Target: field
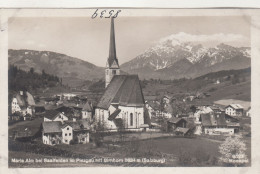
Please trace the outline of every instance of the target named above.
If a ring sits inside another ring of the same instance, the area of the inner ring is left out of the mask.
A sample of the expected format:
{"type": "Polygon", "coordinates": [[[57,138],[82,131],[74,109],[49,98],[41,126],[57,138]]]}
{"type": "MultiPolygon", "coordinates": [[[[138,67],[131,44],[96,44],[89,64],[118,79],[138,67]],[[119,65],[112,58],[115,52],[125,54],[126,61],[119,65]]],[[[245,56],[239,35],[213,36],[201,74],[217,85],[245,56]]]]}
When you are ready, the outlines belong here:
{"type": "Polygon", "coordinates": [[[224,100],[220,100],[213,102],[216,104],[226,106],[233,103],[240,104],[242,107],[243,105],[243,107],[245,111],[249,109],[248,108],[251,106],[251,102],[247,101],[238,100],[230,99],[222,99],[224,100]]]}
{"type": "MultiPolygon", "coordinates": [[[[104,139],[103,144],[99,146],[95,146],[93,142],[88,144],[62,145],[50,146],[42,144],[41,135],[32,142],[29,141],[25,142],[15,141],[10,138],[9,140],[9,167],[76,167],[99,166],[161,166],[165,167],[170,166],[220,166],[217,159],[219,158],[218,146],[224,141],[225,137],[221,136],[208,136],[186,137],[181,137],[170,134],[153,132],[154,133],[128,133],[123,135],[124,139],[120,141],[120,135],[115,135],[105,136],[104,139]],[[136,159],[141,158],[165,159],[165,163],[135,163],[115,162],[106,163],[102,162],[88,163],[84,162],[70,163],[72,162],[64,163],[16,163],[10,162],[11,158],[22,159],[30,158],[33,159],[42,159],[46,158],[50,159],[57,158],[67,159],[74,158],[87,159],[98,158],[112,158],[117,159],[134,158],[136,159]]],[[[244,117],[240,119],[241,128],[241,132],[247,148],[246,153],[249,159],[251,158],[251,145],[250,128],[251,122],[249,117],[244,117]]],[[[25,121],[9,126],[9,137],[11,132],[15,130],[23,130],[28,127],[32,132],[37,132],[42,120],[43,119],[39,118],[31,121],[25,121]]]]}

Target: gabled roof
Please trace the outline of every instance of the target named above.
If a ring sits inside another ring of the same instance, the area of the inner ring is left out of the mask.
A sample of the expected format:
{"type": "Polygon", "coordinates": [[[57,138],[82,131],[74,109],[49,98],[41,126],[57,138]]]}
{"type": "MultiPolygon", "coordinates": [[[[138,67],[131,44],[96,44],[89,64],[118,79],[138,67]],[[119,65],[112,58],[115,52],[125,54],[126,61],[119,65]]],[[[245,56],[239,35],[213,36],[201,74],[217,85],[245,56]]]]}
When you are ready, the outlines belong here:
{"type": "Polygon", "coordinates": [[[50,122],[43,122],[42,124],[43,128],[43,132],[46,133],[57,133],[61,132],[62,123],[59,121],[54,121],[50,122]]]}
{"type": "Polygon", "coordinates": [[[89,102],[85,102],[87,103],[83,106],[82,110],[85,111],[92,112],[92,108],[89,102]]]}
{"type": "Polygon", "coordinates": [[[173,117],[169,119],[168,122],[176,124],[180,121],[183,120],[186,122],[187,122],[185,119],[173,117]]]}
{"type": "Polygon", "coordinates": [[[184,135],[189,132],[190,129],[188,128],[177,127],[175,130],[175,131],[183,133],[184,135]]]}
{"type": "Polygon", "coordinates": [[[105,92],[99,101],[98,105],[97,103],[97,108],[108,109],[111,103],[118,104],[122,106],[144,106],[144,103],[145,104],[143,95],[138,76],[136,75],[115,75],[108,86],[107,87],[105,92]]]}
{"type": "Polygon", "coordinates": [[[89,130],[90,128],[90,127],[89,123],[85,120],[78,120],[76,121],[65,121],[61,128],[63,129],[64,128],[68,126],[73,127],[71,128],[75,131],[80,130],[89,130]]]}
{"type": "Polygon", "coordinates": [[[173,109],[171,105],[167,105],[164,109],[164,112],[172,114],[173,113],[173,109]]]}
{"type": "Polygon", "coordinates": [[[54,120],[57,116],[61,114],[59,111],[55,110],[47,110],[45,114],[44,113],[44,117],[48,118],[49,119],[54,120]]]}
{"type": "Polygon", "coordinates": [[[203,126],[226,126],[227,124],[226,125],[225,115],[224,113],[220,114],[208,113],[204,114],[199,115],[201,116],[201,121],[203,126]]]}
{"type": "Polygon", "coordinates": [[[28,92],[21,92],[23,93],[22,95],[19,93],[16,94],[15,97],[17,100],[18,104],[20,107],[35,106],[35,102],[33,96],[28,92]]]}
{"type": "Polygon", "coordinates": [[[230,106],[231,107],[235,109],[243,109],[243,107],[239,104],[231,104],[226,107],[226,108],[230,106]]]}

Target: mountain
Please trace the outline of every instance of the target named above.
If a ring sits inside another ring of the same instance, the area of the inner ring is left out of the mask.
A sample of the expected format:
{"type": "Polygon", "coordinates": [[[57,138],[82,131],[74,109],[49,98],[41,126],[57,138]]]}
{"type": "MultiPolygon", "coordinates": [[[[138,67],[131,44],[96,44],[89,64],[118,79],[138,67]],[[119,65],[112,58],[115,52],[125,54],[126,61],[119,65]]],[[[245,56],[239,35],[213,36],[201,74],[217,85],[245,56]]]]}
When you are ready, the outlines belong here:
{"type": "Polygon", "coordinates": [[[55,75],[63,79],[63,83],[75,83],[75,81],[82,81],[99,79],[104,77],[104,68],[95,66],[95,65],[85,61],[72,57],[63,54],[47,51],[20,50],[15,50],[9,49],[8,54],[9,64],[14,65],[25,71],[29,71],[32,66],[35,72],[41,73],[43,69],[46,73],[55,75]]]}
{"type": "Polygon", "coordinates": [[[240,69],[250,67],[251,62],[250,55],[250,47],[235,47],[222,43],[214,47],[210,47],[208,48],[200,44],[192,42],[185,42],[176,44],[176,40],[166,39],[165,40],[146,50],[146,51],[130,61],[121,65],[121,69],[131,74],[138,74],[142,78],[150,78],[173,79],[181,78],[185,77],[188,78],[192,78],[197,77],[211,72],[222,71],[220,70],[240,69]]]}

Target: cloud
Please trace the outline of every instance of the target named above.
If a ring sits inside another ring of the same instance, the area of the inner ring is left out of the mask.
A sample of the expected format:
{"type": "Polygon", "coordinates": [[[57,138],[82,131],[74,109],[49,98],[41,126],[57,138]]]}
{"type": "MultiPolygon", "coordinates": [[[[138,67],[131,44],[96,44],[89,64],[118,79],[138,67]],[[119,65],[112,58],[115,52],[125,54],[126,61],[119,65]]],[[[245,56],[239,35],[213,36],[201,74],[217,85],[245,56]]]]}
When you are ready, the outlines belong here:
{"type": "Polygon", "coordinates": [[[189,42],[194,42],[203,44],[208,43],[213,43],[217,44],[222,43],[239,42],[240,43],[249,42],[249,38],[239,34],[228,34],[218,33],[210,35],[194,35],[182,32],[179,32],[181,33],[171,35],[161,39],[159,43],[163,43],[167,41],[171,41],[172,43],[172,45],[179,45],[180,43],[189,42]]]}

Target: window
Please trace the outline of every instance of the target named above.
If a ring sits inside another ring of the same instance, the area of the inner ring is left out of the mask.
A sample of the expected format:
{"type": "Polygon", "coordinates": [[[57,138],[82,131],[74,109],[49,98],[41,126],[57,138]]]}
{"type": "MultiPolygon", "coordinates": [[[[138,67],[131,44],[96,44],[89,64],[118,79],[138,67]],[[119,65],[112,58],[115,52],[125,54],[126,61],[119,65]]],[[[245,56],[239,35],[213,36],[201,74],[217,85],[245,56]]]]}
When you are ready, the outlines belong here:
{"type": "Polygon", "coordinates": [[[67,143],[67,140],[64,141],[67,143]]]}
{"type": "Polygon", "coordinates": [[[65,136],[67,136],[67,133],[65,133],[65,136]]]}
{"type": "Polygon", "coordinates": [[[66,129],[69,130],[69,127],[66,129]]]}
{"type": "Polygon", "coordinates": [[[133,126],[133,113],[130,113],[130,126],[133,126]]]}
{"type": "Polygon", "coordinates": [[[116,74],[116,70],[112,70],[112,74],[115,75],[116,74]]]}
{"type": "Polygon", "coordinates": [[[71,133],[69,133],[69,136],[71,136],[71,133]]]}

